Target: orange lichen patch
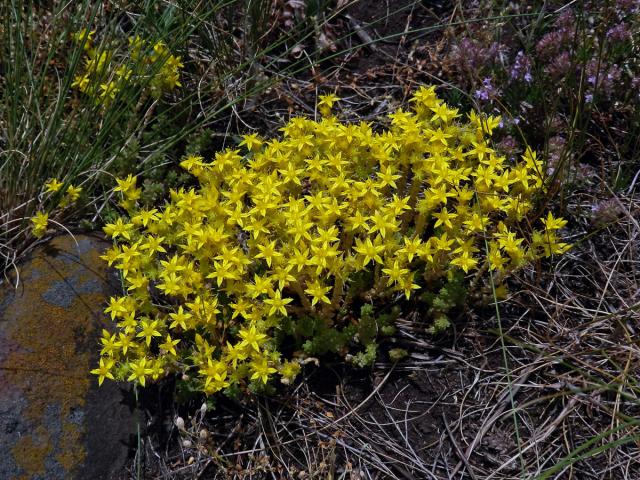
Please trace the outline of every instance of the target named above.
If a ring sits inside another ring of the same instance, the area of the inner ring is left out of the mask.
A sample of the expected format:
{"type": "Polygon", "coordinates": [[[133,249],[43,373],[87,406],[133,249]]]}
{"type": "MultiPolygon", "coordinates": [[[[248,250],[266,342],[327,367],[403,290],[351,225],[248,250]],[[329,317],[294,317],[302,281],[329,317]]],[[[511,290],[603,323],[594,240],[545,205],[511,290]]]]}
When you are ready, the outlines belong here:
{"type": "MultiPolygon", "coordinates": [[[[60,465],[68,472],[72,471],[85,460],[86,453],[84,449],[65,449],[55,456],[55,458],[60,465]]],[[[72,445],[80,445],[82,440],[80,431],[76,426],[68,423],[64,423],[62,435],[72,445]]]]}
{"type": "Polygon", "coordinates": [[[27,480],[35,475],[45,475],[45,459],[51,452],[54,449],[49,440],[49,436],[46,430],[42,427],[38,427],[32,434],[21,438],[16,444],[12,451],[15,458],[24,457],[28,457],[32,458],[28,471],[25,469],[26,474],[21,478],[27,480]]]}
{"type": "Polygon", "coordinates": [[[82,465],[86,454],[82,444],[82,437],[85,430],[81,413],[92,378],[88,374],[96,346],[96,319],[101,317],[100,310],[105,300],[103,282],[105,271],[94,243],[85,238],[84,248],[78,249],[70,237],[57,237],[47,249],[36,252],[31,260],[21,271],[21,287],[2,315],[9,323],[0,333],[6,343],[15,346],[0,364],[0,384],[19,392],[24,402],[20,422],[27,430],[12,452],[14,463],[26,477],[42,474],[46,463],[56,462],[65,470],[67,479],[82,465]]]}

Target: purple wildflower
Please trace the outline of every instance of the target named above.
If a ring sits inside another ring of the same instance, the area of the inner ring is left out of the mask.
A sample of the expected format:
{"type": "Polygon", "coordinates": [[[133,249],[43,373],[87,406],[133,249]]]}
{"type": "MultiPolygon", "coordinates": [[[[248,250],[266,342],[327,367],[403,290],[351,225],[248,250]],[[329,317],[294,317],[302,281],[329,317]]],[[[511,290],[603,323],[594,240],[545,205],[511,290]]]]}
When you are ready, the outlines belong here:
{"type": "Polygon", "coordinates": [[[608,39],[612,42],[617,43],[623,43],[631,38],[631,34],[626,23],[622,22],[608,30],[606,35],[608,39]]]}
{"type": "Polygon", "coordinates": [[[576,24],[574,15],[572,9],[567,8],[562,10],[562,11],[558,17],[555,22],[555,28],[562,30],[570,31],[574,29],[576,24]]]}
{"type": "Polygon", "coordinates": [[[530,60],[521,49],[517,54],[514,61],[510,71],[510,76],[512,80],[523,80],[527,83],[531,83],[532,79],[531,70],[531,62],[530,60]]]}
{"type": "Polygon", "coordinates": [[[555,31],[546,34],[539,40],[536,46],[536,51],[539,56],[544,59],[553,57],[558,51],[561,45],[562,41],[562,37],[559,32],[555,31]]]}
{"type": "Polygon", "coordinates": [[[572,61],[570,53],[565,51],[556,56],[553,60],[545,69],[546,73],[551,77],[555,79],[561,78],[568,74],[570,70],[572,61]]]}
{"type": "Polygon", "coordinates": [[[618,200],[614,198],[602,199],[591,205],[591,219],[594,224],[601,226],[614,221],[618,219],[624,212],[622,205],[618,200]]]}
{"type": "Polygon", "coordinates": [[[536,46],[536,51],[541,58],[549,59],[557,55],[565,49],[572,40],[575,28],[575,19],[571,10],[565,9],[556,21],[554,30],[546,34],[541,38],[536,46]]]}
{"type": "Polygon", "coordinates": [[[459,43],[453,47],[451,54],[452,60],[461,67],[462,70],[469,72],[476,72],[484,68],[489,68],[493,65],[503,56],[507,49],[505,45],[497,42],[492,42],[489,46],[484,45],[478,40],[465,37],[459,41],[459,43]]]}
{"type": "Polygon", "coordinates": [[[485,77],[483,81],[482,87],[476,90],[474,94],[475,98],[482,101],[486,101],[495,96],[497,92],[493,85],[490,77],[485,77]]]}
{"type": "Polygon", "coordinates": [[[497,150],[502,154],[506,155],[509,160],[514,160],[519,152],[519,147],[518,143],[514,137],[507,135],[499,142],[497,146],[497,150]]]}
{"type": "Polygon", "coordinates": [[[610,65],[603,63],[599,64],[597,60],[593,59],[586,66],[587,82],[591,88],[593,90],[597,89],[600,94],[609,98],[614,94],[616,89],[620,84],[623,72],[621,68],[616,64],[610,65]]]}

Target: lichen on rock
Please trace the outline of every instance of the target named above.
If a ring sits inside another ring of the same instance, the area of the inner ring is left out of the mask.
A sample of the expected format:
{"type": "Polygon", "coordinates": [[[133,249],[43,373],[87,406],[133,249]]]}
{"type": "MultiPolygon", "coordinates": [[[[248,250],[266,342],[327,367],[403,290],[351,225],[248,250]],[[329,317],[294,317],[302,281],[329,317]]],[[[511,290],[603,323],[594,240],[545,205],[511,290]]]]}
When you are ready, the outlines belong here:
{"type": "Polygon", "coordinates": [[[97,383],[88,372],[97,355],[97,337],[103,322],[101,312],[106,296],[112,292],[109,274],[98,257],[108,245],[102,240],[88,236],[75,237],[61,236],[35,251],[20,268],[20,281],[17,289],[6,283],[0,287],[0,479],[34,479],[109,478],[114,470],[125,461],[128,453],[125,443],[135,428],[135,416],[122,403],[122,393],[119,388],[101,389],[100,396],[92,395],[97,383]],[[98,434],[100,441],[93,439],[98,434]]]}

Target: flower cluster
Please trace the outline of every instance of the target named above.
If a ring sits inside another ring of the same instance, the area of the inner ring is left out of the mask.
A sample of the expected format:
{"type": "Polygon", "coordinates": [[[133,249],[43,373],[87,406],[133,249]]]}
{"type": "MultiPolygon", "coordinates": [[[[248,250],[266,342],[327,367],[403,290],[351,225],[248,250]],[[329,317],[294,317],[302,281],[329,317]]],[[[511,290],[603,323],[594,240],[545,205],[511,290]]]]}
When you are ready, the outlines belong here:
{"type": "Polygon", "coordinates": [[[531,61],[529,57],[521,50],[516,54],[515,59],[509,73],[511,80],[518,80],[523,81],[530,84],[533,79],[531,71],[531,61]]]}
{"type": "MultiPolygon", "coordinates": [[[[602,161],[623,161],[634,156],[633,147],[627,145],[626,125],[636,125],[640,106],[640,64],[636,42],[640,28],[640,5],[637,0],[588,1],[572,4],[556,0],[545,2],[511,2],[501,10],[491,4],[481,5],[471,14],[474,22],[459,29],[458,35],[452,35],[443,55],[436,55],[442,48],[439,43],[425,47],[430,60],[437,58],[432,74],[450,73],[448,80],[467,92],[473,92],[473,100],[485,113],[505,114],[504,132],[517,138],[526,135],[538,150],[547,151],[547,166],[554,170],[554,181],[574,183],[594,179],[583,175],[593,168],[600,169],[600,176],[616,169],[601,169],[602,161]],[[533,29],[529,16],[537,8],[554,13],[533,29]],[[577,142],[574,133],[576,117],[586,126],[577,142]],[[584,143],[585,150],[579,155],[572,155],[571,150],[577,143],[584,143]],[[511,17],[510,21],[497,23],[488,19],[507,14],[511,17]],[[537,130],[542,123],[545,133],[534,139],[529,133],[537,130]],[[601,156],[610,149],[617,151],[615,156],[601,156]],[[567,145],[559,153],[557,148],[562,140],[567,145]],[[600,136],[601,131],[616,132],[606,137],[600,136]],[[522,31],[529,31],[525,40],[522,31]]],[[[496,146],[501,153],[509,154],[508,138],[506,143],[496,146]]]]}
{"type": "Polygon", "coordinates": [[[491,77],[487,77],[483,79],[482,86],[474,92],[474,96],[477,100],[484,101],[488,101],[496,97],[500,92],[493,86],[491,77]]]}
{"type": "Polygon", "coordinates": [[[160,41],[152,44],[136,36],[129,39],[128,51],[123,55],[118,55],[117,48],[93,48],[93,37],[95,32],[84,29],[73,35],[73,40],[83,46],[87,56],[84,69],[74,79],[72,86],[95,100],[98,104],[109,105],[124,88],[135,86],[157,98],[164,93],[181,86],[180,73],[183,65],[179,56],[173,56],[164,43],[160,41]]]}
{"type": "MultiPolygon", "coordinates": [[[[584,99],[590,104],[595,96],[601,96],[603,100],[614,100],[623,98],[640,75],[633,47],[633,39],[638,29],[638,2],[619,0],[615,2],[587,2],[582,8],[590,15],[585,19],[576,6],[568,6],[561,2],[551,1],[548,7],[560,13],[547,27],[541,30],[542,34],[526,52],[519,47],[519,36],[513,32],[527,27],[528,18],[514,19],[511,27],[497,28],[490,22],[481,22],[471,27],[465,25],[463,37],[453,41],[444,63],[453,65],[463,86],[474,89],[481,80],[484,86],[476,91],[476,98],[487,100],[490,95],[485,94],[487,78],[491,80],[504,91],[507,99],[513,96],[520,98],[520,92],[538,88],[541,83],[556,90],[563,85],[559,81],[579,82],[582,77],[588,82],[580,88],[571,87],[562,92],[563,96],[584,90],[584,99]]],[[[521,5],[514,4],[508,7],[508,13],[516,16],[523,12],[521,5]]],[[[482,11],[477,14],[492,16],[492,11],[482,11]]]]}
{"type": "Polygon", "coordinates": [[[564,252],[569,247],[556,236],[566,221],[547,215],[537,230],[526,230],[524,220],[533,208],[533,195],[544,188],[543,165],[531,149],[517,162],[509,162],[492,148],[490,138],[501,119],[471,113],[465,117],[438,98],[433,87],[422,87],[413,95],[411,111],[398,110],[387,117],[388,128],[376,132],[369,123],[345,124],[332,115],[331,108],[338,99],[333,94],[322,97],[317,109],[324,115],[319,121],[294,117],[281,129],[283,137],[267,140],[255,134],[245,135],[239,149],[228,149],[215,155],[211,162],[200,156],[187,156],[180,165],[197,179],[198,187],[175,189],[163,208],[140,208],[137,201],[141,194],[134,175],[117,181],[126,214],[103,228],[115,243],[102,257],[122,273],[127,294],[111,298],[105,312],[118,324],[116,333],[103,331],[100,365],[93,371],[101,382],[107,377],[144,384],[175,371],[197,383],[196,387],[208,394],[227,389],[265,384],[277,373],[285,383],[295,377],[306,358],[299,352],[281,354],[287,333],[283,326],[293,318],[314,318],[334,330],[358,319],[344,314],[358,305],[389,301],[393,297],[413,298],[447,275],[475,275],[490,269],[496,279],[534,259],[564,252]]]}
{"type": "MultiPolygon", "coordinates": [[[[55,195],[63,194],[58,202],[56,207],[64,208],[78,201],[82,192],[82,187],[79,186],[69,185],[65,188],[64,182],[54,178],[46,182],[44,186],[44,194],[55,195]]],[[[40,238],[45,235],[49,224],[49,213],[39,211],[30,219],[32,223],[32,233],[36,238],[40,238]]]]}

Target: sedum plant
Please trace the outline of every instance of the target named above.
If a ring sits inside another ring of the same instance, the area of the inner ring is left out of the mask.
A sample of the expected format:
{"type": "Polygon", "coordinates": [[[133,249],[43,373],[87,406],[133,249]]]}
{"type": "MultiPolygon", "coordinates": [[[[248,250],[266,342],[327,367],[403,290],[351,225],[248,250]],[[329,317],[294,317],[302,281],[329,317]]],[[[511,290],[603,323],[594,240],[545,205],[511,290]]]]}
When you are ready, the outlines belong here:
{"type": "MultiPolygon", "coordinates": [[[[83,191],[82,187],[78,186],[70,185],[65,186],[64,182],[52,178],[45,183],[41,197],[45,197],[47,200],[56,199],[54,210],[61,210],[73,204],[78,202],[83,191]]],[[[50,220],[49,213],[43,211],[39,211],[30,219],[32,223],[31,233],[36,238],[41,238],[46,234],[48,229],[50,220]]]]}
{"type": "Polygon", "coordinates": [[[518,163],[509,163],[491,148],[490,138],[500,119],[471,113],[465,117],[438,98],[434,87],[422,87],[413,95],[411,111],[399,110],[389,115],[388,127],[375,132],[369,123],[344,124],[330,112],[338,97],[325,95],[318,104],[322,119],[293,118],[281,129],[282,137],[266,140],[255,134],[245,135],[239,149],[228,149],[215,155],[211,162],[200,156],[187,156],[180,165],[195,178],[193,187],[174,190],[163,208],[141,208],[138,201],[142,192],[133,176],[117,180],[125,214],[103,228],[115,243],[102,257],[121,272],[127,294],[111,298],[105,311],[116,323],[116,332],[103,331],[100,364],[93,372],[102,381],[108,378],[143,384],[174,371],[207,394],[263,385],[276,376],[288,384],[315,353],[334,352],[351,357],[357,365],[369,364],[375,356],[375,336],[393,333],[394,312],[375,315],[399,297],[409,299],[429,293],[444,280],[477,277],[489,269],[498,281],[509,272],[533,260],[564,252],[569,247],[556,236],[565,221],[548,214],[536,229],[528,228],[536,193],[544,188],[543,164],[529,148],[518,163]]]}
{"type": "Polygon", "coordinates": [[[138,36],[129,38],[128,50],[122,55],[117,48],[95,48],[93,42],[95,31],[81,30],[73,34],[73,40],[83,46],[86,54],[85,63],[85,68],[75,76],[72,86],[94,100],[98,105],[107,106],[113,102],[121,90],[135,86],[154,97],[158,98],[164,93],[181,86],[180,73],[183,66],[181,57],[173,55],[161,40],[152,44],[138,36]]]}
{"type": "MultiPolygon", "coordinates": [[[[140,96],[143,100],[149,95],[158,98],[163,94],[181,86],[180,73],[183,66],[181,57],[172,55],[164,43],[160,41],[153,43],[144,40],[138,35],[129,38],[129,50],[123,55],[117,48],[105,49],[94,45],[95,31],[84,28],[72,34],[72,40],[82,47],[86,56],[83,70],[75,76],[71,86],[90,98],[101,107],[103,114],[107,113],[107,109],[113,106],[119,94],[127,93],[136,97],[140,96]]],[[[69,184],[57,178],[50,178],[45,184],[38,198],[41,202],[40,207],[31,218],[31,234],[36,238],[42,238],[48,231],[51,223],[59,225],[53,218],[67,207],[78,204],[83,188],[69,184]]],[[[136,108],[140,108],[143,104],[139,103],[136,108]]]]}

